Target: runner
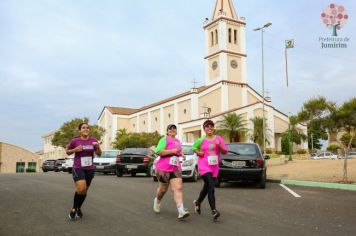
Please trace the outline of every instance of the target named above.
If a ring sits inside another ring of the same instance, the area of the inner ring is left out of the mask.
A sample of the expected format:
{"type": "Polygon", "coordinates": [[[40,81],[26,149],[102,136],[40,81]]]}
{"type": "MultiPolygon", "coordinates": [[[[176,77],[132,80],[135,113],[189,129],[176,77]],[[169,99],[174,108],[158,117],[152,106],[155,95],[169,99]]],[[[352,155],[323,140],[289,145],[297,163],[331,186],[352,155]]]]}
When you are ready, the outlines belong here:
{"type": "Polygon", "coordinates": [[[72,209],[70,210],[69,217],[70,220],[74,220],[79,217],[83,217],[83,214],[81,210],[81,207],[87,195],[87,192],[92,180],[94,177],[94,170],[95,168],[93,164],[94,152],[99,156],[101,155],[101,149],[98,140],[93,137],[89,137],[89,125],[86,123],[80,123],[79,128],[80,136],[72,139],[68,145],[66,151],[67,155],[75,154],[73,166],[72,170],[72,174],[75,184],[76,191],[74,197],[74,203],[72,209]]]}
{"type": "Polygon", "coordinates": [[[154,202],[153,209],[155,213],[160,213],[160,203],[163,197],[167,191],[170,184],[173,194],[174,200],[177,206],[178,212],[178,219],[183,219],[189,216],[190,213],[185,209],[183,204],[182,181],[182,176],[181,167],[179,159],[180,155],[184,158],[181,151],[181,144],[180,140],[176,138],[177,130],[176,126],[173,124],[167,126],[167,136],[161,138],[154,152],[161,157],[156,164],[156,176],[159,182],[159,184],[154,202]]]}
{"type": "Polygon", "coordinates": [[[204,185],[197,200],[194,200],[195,211],[199,214],[201,213],[201,204],[206,196],[208,194],[208,199],[211,210],[212,210],[213,218],[216,221],[220,216],[219,210],[217,211],[215,203],[215,181],[218,175],[219,169],[219,164],[221,161],[220,154],[226,154],[228,150],[222,137],[214,134],[214,123],[210,120],[206,120],[203,124],[204,131],[206,135],[198,139],[194,144],[192,149],[198,156],[198,167],[200,175],[204,181],[204,185]]]}

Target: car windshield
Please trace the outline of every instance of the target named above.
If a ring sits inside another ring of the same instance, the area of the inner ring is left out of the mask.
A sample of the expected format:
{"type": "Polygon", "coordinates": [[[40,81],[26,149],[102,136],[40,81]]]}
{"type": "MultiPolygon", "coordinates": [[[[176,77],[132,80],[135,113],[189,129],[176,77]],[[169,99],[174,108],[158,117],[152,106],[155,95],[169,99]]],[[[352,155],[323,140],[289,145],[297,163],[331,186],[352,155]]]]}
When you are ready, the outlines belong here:
{"type": "Polygon", "coordinates": [[[147,148],[127,148],[123,150],[121,154],[122,155],[127,154],[131,154],[146,155],[147,153],[147,148]]]}
{"type": "Polygon", "coordinates": [[[182,151],[184,155],[193,155],[194,153],[192,149],[192,146],[188,145],[182,145],[182,151]]]}
{"type": "Polygon", "coordinates": [[[115,150],[111,151],[103,151],[100,157],[98,158],[116,158],[119,153],[119,152],[118,150],[115,150]]]}
{"type": "Polygon", "coordinates": [[[252,144],[227,144],[228,148],[230,154],[244,155],[257,155],[258,153],[258,151],[256,145],[252,144]]]}

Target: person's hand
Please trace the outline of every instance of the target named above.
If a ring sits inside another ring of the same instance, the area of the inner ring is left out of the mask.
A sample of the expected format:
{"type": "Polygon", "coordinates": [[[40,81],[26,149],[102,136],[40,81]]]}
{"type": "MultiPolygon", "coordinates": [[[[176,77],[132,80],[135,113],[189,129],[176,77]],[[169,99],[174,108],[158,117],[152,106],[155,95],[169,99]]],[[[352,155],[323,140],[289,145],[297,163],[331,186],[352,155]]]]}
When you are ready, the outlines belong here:
{"type": "Polygon", "coordinates": [[[82,145],[80,145],[78,146],[74,149],[75,154],[77,152],[81,152],[83,149],[82,145]]]}
{"type": "Polygon", "coordinates": [[[179,150],[177,149],[179,148],[174,148],[176,149],[171,149],[172,154],[177,154],[179,150]]]}
{"type": "Polygon", "coordinates": [[[93,142],[92,145],[96,148],[100,147],[99,146],[99,143],[97,142],[93,142]]]}
{"type": "Polygon", "coordinates": [[[196,153],[199,157],[203,157],[204,155],[204,154],[201,150],[197,150],[195,151],[196,153]]]}
{"type": "Polygon", "coordinates": [[[221,148],[221,145],[219,140],[215,140],[217,141],[215,143],[218,148],[221,148]]]}

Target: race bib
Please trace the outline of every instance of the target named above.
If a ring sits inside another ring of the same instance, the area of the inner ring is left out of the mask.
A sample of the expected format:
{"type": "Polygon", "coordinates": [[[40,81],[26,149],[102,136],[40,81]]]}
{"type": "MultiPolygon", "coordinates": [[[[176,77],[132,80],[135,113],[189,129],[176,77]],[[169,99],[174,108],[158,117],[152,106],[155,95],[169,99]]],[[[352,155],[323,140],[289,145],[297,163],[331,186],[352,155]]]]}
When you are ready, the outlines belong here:
{"type": "Polygon", "coordinates": [[[169,164],[174,166],[178,166],[179,160],[180,159],[176,156],[174,156],[170,157],[170,159],[169,164]]]}
{"type": "Polygon", "coordinates": [[[81,157],[81,167],[83,167],[92,166],[93,162],[92,164],[92,157],[90,156],[86,157],[81,157]]]}
{"type": "Polygon", "coordinates": [[[210,155],[212,156],[208,156],[208,164],[211,165],[218,165],[218,156],[214,155],[210,155]]]}

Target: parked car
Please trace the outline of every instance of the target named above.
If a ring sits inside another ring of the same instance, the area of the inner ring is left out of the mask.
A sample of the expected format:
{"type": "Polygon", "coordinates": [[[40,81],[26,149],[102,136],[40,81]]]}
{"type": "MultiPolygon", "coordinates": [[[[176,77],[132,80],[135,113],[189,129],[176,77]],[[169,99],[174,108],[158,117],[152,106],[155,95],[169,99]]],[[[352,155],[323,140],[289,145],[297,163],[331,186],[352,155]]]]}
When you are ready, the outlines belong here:
{"type": "Polygon", "coordinates": [[[230,143],[232,144],[227,144],[229,151],[226,155],[221,155],[221,160],[219,174],[216,183],[216,187],[220,187],[221,182],[236,181],[255,181],[260,188],[265,188],[266,176],[267,168],[265,162],[265,160],[270,158],[267,154],[264,158],[258,145],[254,143],[230,143]]]}
{"type": "Polygon", "coordinates": [[[347,155],[348,160],[349,159],[356,158],[356,152],[349,152],[347,155]]]}
{"type": "Polygon", "coordinates": [[[148,176],[151,176],[151,167],[153,163],[154,158],[151,155],[151,150],[148,148],[126,148],[117,156],[116,161],[116,174],[118,177],[122,177],[124,173],[125,174],[131,174],[131,176],[136,176],[137,173],[144,173],[148,176]]]}
{"type": "MultiPolygon", "coordinates": [[[[195,182],[198,180],[199,176],[197,161],[197,156],[192,149],[192,145],[190,144],[183,144],[182,147],[182,151],[186,158],[184,161],[182,157],[180,157],[180,161],[182,168],[182,178],[185,179],[191,180],[195,182]]],[[[152,166],[151,174],[154,181],[158,181],[155,175],[155,163],[159,160],[160,156],[154,160],[154,164],[152,166]]]]}
{"type": "Polygon", "coordinates": [[[337,160],[338,158],[338,156],[330,152],[324,152],[320,153],[314,157],[310,157],[313,159],[333,159],[337,160]]]}
{"type": "Polygon", "coordinates": [[[105,174],[112,173],[116,173],[116,159],[120,152],[119,150],[104,150],[106,151],[102,151],[101,157],[97,156],[94,158],[95,172],[100,172],[105,174]]]}
{"type": "Polygon", "coordinates": [[[42,167],[43,172],[51,171],[55,171],[56,160],[45,160],[47,161],[43,162],[42,167]]]}
{"type": "Polygon", "coordinates": [[[64,169],[64,168],[63,164],[65,163],[65,159],[59,159],[57,160],[56,161],[55,167],[54,170],[56,172],[63,171],[64,169]]]}
{"type": "Polygon", "coordinates": [[[311,153],[310,156],[311,159],[315,159],[313,158],[315,157],[319,154],[317,153],[311,153]]]}
{"type": "Polygon", "coordinates": [[[70,174],[72,173],[72,169],[74,160],[74,154],[73,154],[69,156],[65,159],[65,161],[63,165],[63,171],[68,172],[70,174]]]}

